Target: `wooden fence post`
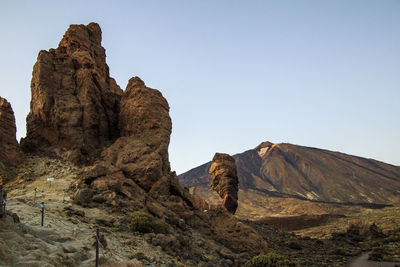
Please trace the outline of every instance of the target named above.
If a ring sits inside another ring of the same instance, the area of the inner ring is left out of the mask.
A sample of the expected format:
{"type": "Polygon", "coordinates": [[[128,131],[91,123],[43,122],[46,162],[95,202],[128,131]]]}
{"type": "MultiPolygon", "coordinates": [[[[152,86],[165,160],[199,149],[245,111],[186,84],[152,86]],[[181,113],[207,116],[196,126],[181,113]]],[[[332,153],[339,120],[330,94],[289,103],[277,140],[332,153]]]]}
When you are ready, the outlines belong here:
{"type": "Polygon", "coordinates": [[[96,232],[96,267],[100,266],[98,265],[99,263],[99,245],[100,241],[99,230],[97,227],[96,232]]]}

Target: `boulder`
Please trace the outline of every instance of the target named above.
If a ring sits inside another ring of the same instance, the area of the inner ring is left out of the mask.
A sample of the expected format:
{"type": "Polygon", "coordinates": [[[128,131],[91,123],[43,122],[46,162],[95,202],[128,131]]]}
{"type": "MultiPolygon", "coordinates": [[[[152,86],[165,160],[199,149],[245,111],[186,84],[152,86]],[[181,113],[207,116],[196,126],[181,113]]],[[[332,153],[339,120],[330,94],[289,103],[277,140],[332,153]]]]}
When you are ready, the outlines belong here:
{"type": "Polygon", "coordinates": [[[222,204],[230,213],[235,214],[238,204],[238,180],[236,164],[234,158],[227,154],[220,153],[216,153],[213,158],[211,166],[209,170],[212,180],[210,186],[213,190],[217,192],[222,199],[222,204]]]}
{"type": "Polygon", "coordinates": [[[80,189],[76,189],[74,185],[71,185],[71,190],[74,194],[73,198],[75,203],[85,206],[104,204],[118,208],[122,208],[126,207],[131,208],[140,208],[144,206],[145,198],[145,191],[138,186],[133,180],[126,177],[122,171],[118,168],[105,161],[101,161],[93,165],[83,168],[74,184],[78,184],[80,189]]]}
{"type": "Polygon", "coordinates": [[[27,136],[22,142],[23,149],[30,152],[42,151],[59,154],[65,151],[68,158],[75,163],[84,163],[88,157],[97,156],[104,146],[119,137],[118,126],[119,105],[122,91],[110,75],[106,60],[105,50],[101,45],[101,30],[98,24],[91,23],[87,25],[71,25],[60,42],[58,48],[47,51],[40,51],[33,69],[33,75],[31,83],[31,105],[30,112],[27,117],[27,136]]]}

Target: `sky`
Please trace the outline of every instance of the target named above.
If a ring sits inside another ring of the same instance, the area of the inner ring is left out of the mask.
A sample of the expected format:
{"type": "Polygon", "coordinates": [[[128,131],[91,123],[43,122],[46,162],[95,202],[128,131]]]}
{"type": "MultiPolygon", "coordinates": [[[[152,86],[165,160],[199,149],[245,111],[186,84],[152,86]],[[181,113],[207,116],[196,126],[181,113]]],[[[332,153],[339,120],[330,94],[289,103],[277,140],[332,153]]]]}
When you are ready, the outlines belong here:
{"type": "Polygon", "coordinates": [[[91,1],[34,1],[0,0],[0,95],[10,102],[15,112],[18,139],[26,135],[25,120],[29,110],[32,69],[39,51],[56,47],[70,24],[100,23],[103,35],[102,44],[105,48],[111,75],[124,90],[130,77],[140,76],[148,86],[160,90],[169,103],[173,127],[169,151],[172,170],[179,174],[211,160],[215,152],[234,154],[256,147],[261,141],[283,142],[326,149],[374,159],[399,166],[400,162],[400,0],[343,0],[331,1],[305,0],[289,1],[283,0],[269,1],[203,0],[91,1]]]}

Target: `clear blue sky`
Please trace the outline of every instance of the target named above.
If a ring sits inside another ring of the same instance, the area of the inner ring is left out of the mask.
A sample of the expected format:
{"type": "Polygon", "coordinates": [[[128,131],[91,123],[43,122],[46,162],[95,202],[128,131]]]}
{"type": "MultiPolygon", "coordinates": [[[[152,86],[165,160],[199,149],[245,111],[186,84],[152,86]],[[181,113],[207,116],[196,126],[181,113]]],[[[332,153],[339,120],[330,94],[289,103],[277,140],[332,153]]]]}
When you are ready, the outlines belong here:
{"type": "Polygon", "coordinates": [[[323,1],[221,1],[210,0],[186,1],[12,1],[0,0],[0,95],[8,99],[15,110],[19,138],[25,136],[25,119],[29,109],[31,72],[39,51],[56,47],[70,24],[87,24],[93,21],[100,23],[103,33],[103,41],[111,74],[123,90],[131,76],[139,76],[151,87],[159,89],[170,102],[173,130],[170,147],[170,158],[173,169],[180,173],[210,160],[215,152],[238,153],[254,147],[263,141],[285,142],[328,149],[375,159],[400,166],[400,1],[359,0],[323,1]]]}

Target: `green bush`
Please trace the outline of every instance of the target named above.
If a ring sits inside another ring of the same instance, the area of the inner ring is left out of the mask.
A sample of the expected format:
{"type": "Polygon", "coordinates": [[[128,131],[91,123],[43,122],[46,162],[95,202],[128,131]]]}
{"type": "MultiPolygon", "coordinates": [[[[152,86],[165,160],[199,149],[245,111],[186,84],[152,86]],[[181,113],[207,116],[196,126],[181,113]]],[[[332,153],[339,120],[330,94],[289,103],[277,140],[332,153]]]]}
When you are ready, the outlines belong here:
{"type": "Polygon", "coordinates": [[[272,253],[268,253],[270,254],[263,255],[259,255],[254,257],[250,260],[243,266],[247,267],[285,267],[296,266],[286,258],[280,255],[272,253]]]}
{"type": "Polygon", "coordinates": [[[160,220],[147,213],[138,211],[131,214],[131,215],[129,219],[129,228],[133,231],[143,233],[168,233],[168,225],[160,220]]]}

